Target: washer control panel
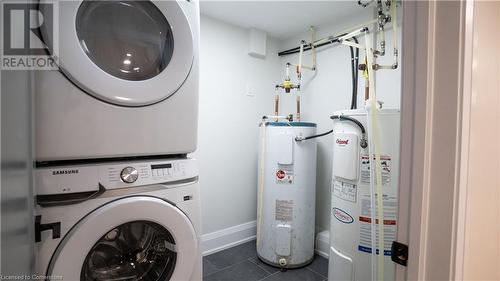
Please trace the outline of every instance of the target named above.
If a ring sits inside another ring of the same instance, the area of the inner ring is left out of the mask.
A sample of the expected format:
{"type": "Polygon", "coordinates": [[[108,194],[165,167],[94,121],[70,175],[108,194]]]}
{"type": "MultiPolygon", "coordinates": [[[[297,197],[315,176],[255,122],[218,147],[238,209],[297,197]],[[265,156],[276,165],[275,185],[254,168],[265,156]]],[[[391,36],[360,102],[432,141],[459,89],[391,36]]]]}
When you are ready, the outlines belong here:
{"type": "Polygon", "coordinates": [[[84,192],[99,190],[99,185],[108,190],[122,188],[164,183],[166,184],[193,178],[198,176],[198,171],[197,162],[193,159],[181,159],[159,160],[148,162],[140,162],[110,163],[98,165],[78,165],[62,167],[55,167],[39,168],[35,169],[35,175],[36,195],[43,195],[84,192]]]}

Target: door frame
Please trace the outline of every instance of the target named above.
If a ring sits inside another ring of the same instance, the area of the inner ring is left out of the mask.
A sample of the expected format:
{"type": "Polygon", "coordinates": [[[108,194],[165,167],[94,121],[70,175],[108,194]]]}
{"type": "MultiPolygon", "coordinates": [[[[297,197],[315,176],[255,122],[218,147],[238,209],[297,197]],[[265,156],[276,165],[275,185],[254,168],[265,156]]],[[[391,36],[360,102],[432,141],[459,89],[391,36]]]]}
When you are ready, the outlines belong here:
{"type": "Polygon", "coordinates": [[[472,1],[405,1],[403,5],[403,23],[402,72],[400,196],[398,241],[409,245],[408,267],[397,266],[396,280],[453,280],[461,276],[459,270],[462,259],[463,248],[464,200],[463,172],[467,162],[467,153],[463,141],[468,129],[470,97],[470,81],[472,42],[472,1]]]}

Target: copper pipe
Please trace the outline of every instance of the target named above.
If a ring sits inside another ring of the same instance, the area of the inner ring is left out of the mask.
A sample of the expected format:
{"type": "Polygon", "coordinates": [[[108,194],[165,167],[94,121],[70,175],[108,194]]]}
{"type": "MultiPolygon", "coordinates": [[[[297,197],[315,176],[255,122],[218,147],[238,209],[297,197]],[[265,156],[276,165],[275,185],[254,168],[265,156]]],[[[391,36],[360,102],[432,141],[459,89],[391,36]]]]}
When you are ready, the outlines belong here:
{"type": "MultiPolygon", "coordinates": [[[[275,97],[275,101],[274,108],[275,116],[279,116],[279,95],[276,95],[275,97]]],[[[276,122],[278,122],[278,119],[276,119],[276,122]]]]}
{"type": "Polygon", "coordinates": [[[369,80],[367,79],[365,79],[365,101],[369,99],[369,80]]]}
{"type": "Polygon", "coordinates": [[[297,96],[296,100],[296,104],[297,116],[296,118],[299,123],[301,119],[301,110],[300,106],[302,105],[300,105],[301,99],[300,101],[300,96],[297,96]]]}

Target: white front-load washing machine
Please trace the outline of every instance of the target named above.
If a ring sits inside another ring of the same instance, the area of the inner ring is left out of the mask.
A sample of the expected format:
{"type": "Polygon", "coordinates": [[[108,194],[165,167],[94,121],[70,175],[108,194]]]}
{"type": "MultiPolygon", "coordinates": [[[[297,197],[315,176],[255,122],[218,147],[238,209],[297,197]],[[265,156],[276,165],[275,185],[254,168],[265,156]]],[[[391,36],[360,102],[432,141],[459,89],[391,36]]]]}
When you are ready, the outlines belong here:
{"type": "Polygon", "coordinates": [[[35,176],[37,186],[36,231],[37,253],[36,276],[45,276],[47,280],[130,280],[157,280],[202,281],[202,266],[200,248],[200,207],[196,160],[187,158],[174,160],[157,160],[150,162],[105,163],[98,165],[79,165],[37,169],[35,176]]]}
{"type": "Polygon", "coordinates": [[[156,155],[170,155],[191,153],[196,149],[197,132],[199,72],[198,66],[199,24],[199,4],[197,0],[140,0],[136,1],[114,0],[99,1],[79,0],[68,1],[60,0],[39,0],[44,15],[54,14],[52,25],[41,24],[41,35],[56,61],[59,70],[35,72],[35,110],[36,158],[37,162],[64,160],[96,159],[156,155]]]}

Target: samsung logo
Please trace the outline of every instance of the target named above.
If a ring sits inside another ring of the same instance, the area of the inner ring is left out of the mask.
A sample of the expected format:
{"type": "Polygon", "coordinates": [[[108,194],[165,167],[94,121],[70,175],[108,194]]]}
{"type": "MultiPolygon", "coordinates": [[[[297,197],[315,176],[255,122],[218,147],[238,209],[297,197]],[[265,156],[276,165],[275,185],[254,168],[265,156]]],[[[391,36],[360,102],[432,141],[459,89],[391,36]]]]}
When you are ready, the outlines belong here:
{"type": "Polygon", "coordinates": [[[63,175],[74,174],[78,174],[79,172],[79,170],[77,169],[74,169],[70,170],[56,170],[52,171],[52,175],[63,175]]]}

